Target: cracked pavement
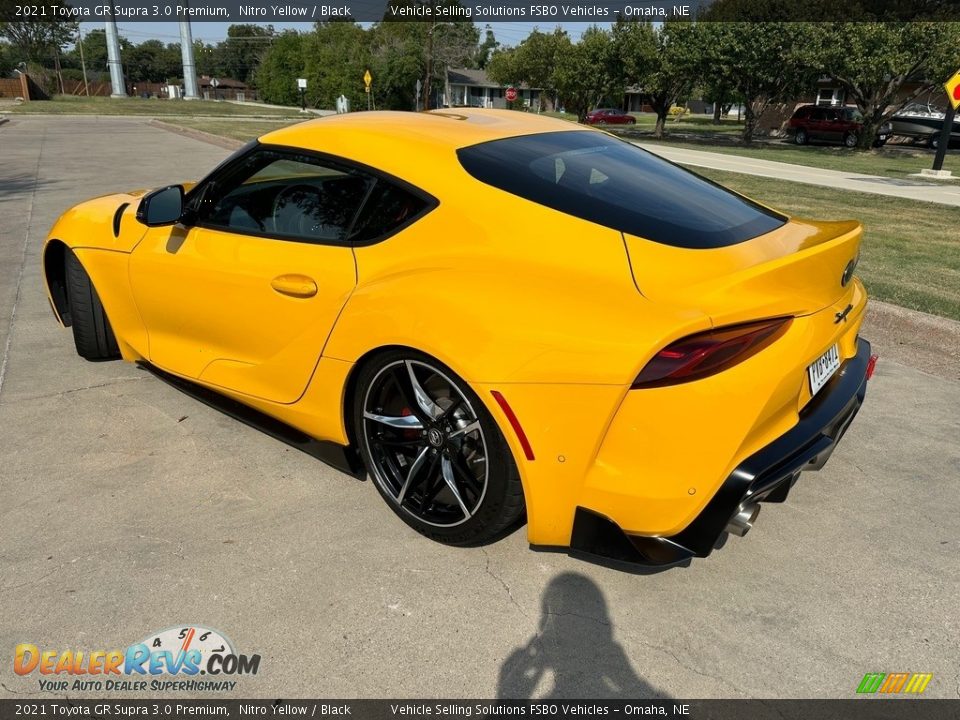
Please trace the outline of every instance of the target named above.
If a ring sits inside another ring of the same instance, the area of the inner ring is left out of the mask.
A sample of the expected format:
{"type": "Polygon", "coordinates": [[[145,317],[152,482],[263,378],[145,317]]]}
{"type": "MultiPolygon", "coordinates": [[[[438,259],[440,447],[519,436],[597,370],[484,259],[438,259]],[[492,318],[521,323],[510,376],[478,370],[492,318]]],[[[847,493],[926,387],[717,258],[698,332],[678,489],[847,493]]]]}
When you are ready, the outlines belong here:
{"type": "Polygon", "coordinates": [[[37,675],[18,677],[12,671],[13,646],[23,641],[58,650],[123,648],[160,629],[194,622],[221,630],[242,653],[262,655],[259,675],[240,679],[235,695],[251,697],[851,697],[864,672],[932,672],[926,697],[957,696],[960,577],[960,383],[882,358],[861,413],[824,471],[804,475],[785,505],[765,505],[754,531],[688,567],[636,575],[528,547],[522,530],[484,549],[452,549],[425,540],[400,523],[373,489],[214,411],[128,364],[84,362],[74,354],[70,333],[55,324],[41,286],[39,251],[47,229],[66,207],[96,194],[171,183],[201,176],[228,152],[148,125],[148,118],[18,117],[0,129],[0,349],[0,655],[0,680],[8,694],[37,695],[37,675]]]}

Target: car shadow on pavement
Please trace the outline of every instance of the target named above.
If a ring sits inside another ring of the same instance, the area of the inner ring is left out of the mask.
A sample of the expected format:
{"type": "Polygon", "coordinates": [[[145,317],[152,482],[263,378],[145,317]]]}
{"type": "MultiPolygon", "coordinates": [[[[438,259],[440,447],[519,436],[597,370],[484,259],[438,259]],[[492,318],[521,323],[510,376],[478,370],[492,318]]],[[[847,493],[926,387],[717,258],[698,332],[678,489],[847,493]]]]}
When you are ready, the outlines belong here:
{"type": "Polygon", "coordinates": [[[48,186],[60,182],[57,180],[39,179],[30,173],[21,173],[10,175],[0,175],[0,201],[5,200],[16,200],[20,196],[31,193],[48,186]]]}
{"type": "Polygon", "coordinates": [[[540,626],[536,634],[524,645],[515,649],[501,666],[496,697],[503,699],[546,699],[579,698],[631,699],[667,697],[662,691],[652,686],[636,673],[623,648],[614,638],[612,625],[602,591],[591,579],[579,573],[565,572],[552,579],[542,595],[540,626]]]}

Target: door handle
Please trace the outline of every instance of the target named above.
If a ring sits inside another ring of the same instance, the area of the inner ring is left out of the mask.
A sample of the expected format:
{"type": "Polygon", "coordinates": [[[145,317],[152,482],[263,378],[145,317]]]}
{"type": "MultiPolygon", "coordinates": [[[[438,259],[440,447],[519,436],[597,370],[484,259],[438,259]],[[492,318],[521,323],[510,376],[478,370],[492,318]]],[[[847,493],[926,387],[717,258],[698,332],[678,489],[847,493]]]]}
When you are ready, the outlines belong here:
{"type": "Polygon", "coordinates": [[[309,298],[315,296],[318,291],[317,283],[312,279],[304,275],[296,274],[286,274],[274,278],[271,282],[271,287],[277,292],[281,294],[297,298],[309,298]]]}

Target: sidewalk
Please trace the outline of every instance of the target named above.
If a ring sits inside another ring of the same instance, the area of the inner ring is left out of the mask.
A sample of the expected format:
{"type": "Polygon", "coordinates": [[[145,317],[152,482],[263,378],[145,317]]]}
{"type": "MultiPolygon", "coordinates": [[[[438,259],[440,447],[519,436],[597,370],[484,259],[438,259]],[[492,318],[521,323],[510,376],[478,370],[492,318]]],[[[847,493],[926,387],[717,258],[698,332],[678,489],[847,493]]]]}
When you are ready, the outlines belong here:
{"type": "Polygon", "coordinates": [[[893,178],[824,169],[747,157],[671,147],[666,145],[637,142],[637,145],[668,160],[681,164],[823,186],[844,190],[869,193],[955,206],[960,206],[960,182],[948,183],[935,183],[913,178],[893,178]]]}

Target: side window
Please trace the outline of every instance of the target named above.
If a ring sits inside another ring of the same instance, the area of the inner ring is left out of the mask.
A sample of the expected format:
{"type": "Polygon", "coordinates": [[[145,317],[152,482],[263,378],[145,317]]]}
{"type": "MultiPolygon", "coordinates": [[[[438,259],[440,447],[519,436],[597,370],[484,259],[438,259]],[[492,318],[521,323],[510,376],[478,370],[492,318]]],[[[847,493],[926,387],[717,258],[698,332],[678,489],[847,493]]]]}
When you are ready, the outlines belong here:
{"type": "Polygon", "coordinates": [[[350,237],[351,242],[360,243],[369,242],[394,232],[419,217],[429,205],[425,200],[387,181],[378,179],[360,215],[357,219],[350,237]]]}
{"type": "Polygon", "coordinates": [[[810,119],[816,121],[822,121],[826,119],[826,114],[824,110],[819,108],[815,108],[811,113],[810,119]]]}
{"type": "Polygon", "coordinates": [[[265,149],[253,153],[242,162],[226,171],[222,177],[217,177],[204,193],[197,211],[197,224],[222,230],[309,242],[330,243],[345,242],[355,217],[373,182],[372,178],[354,169],[305,155],[265,149]]]}

